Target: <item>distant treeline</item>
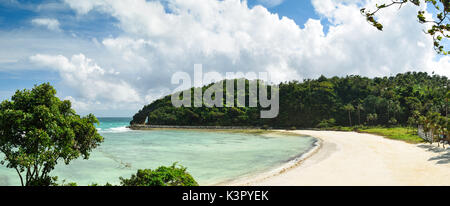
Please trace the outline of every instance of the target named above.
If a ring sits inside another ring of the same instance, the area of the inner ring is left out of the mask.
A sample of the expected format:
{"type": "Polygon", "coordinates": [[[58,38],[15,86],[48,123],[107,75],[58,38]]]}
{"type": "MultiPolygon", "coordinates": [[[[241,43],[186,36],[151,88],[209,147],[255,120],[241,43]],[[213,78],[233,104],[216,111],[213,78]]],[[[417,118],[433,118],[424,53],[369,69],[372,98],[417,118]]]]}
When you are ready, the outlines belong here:
{"type": "MultiPolygon", "coordinates": [[[[302,82],[295,81],[279,83],[279,91],[280,111],[277,118],[269,119],[260,119],[261,106],[253,108],[248,107],[249,97],[248,90],[250,81],[245,80],[246,88],[246,107],[226,107],[220,108],[196,107],[173,107],[171,101],[171,96],[167,96],[146,106],[133,117],[132,124],[172,125],[235,126],[262,126],[287,128],[291,127],[302,128],[359,125],[408,125],[408,119],[416,113],[425,114],[431,112],[438,112],[444,117],[448,111],[449,81],[447,77],[436,75],[431,76],[423,72],[409,72],[391,77],[373,78],[362,77],[357,75],[327,78],[323,76],[317,79],[307,79],[302,82]]],[[[224,82],[224,96],[229,95],[224,82]]],[[[203,92],[213,84],[211,84],[202,88],[203,92]]],[[[234,96],[236,102],[237,94],[235,89],[234,96]]],[[[190,91],[193,95],[194,88],[190,91]]]]}

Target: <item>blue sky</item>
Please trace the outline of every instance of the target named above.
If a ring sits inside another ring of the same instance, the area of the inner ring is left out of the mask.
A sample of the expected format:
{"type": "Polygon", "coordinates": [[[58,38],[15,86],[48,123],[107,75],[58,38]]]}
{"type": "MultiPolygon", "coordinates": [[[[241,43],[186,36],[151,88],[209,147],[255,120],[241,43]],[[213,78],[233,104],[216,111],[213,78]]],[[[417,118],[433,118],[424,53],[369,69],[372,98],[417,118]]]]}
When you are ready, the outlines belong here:
{"type": "MultiPolygon", "coordinates": [[[[78,19],[76,12],[60,1],[54,0],[0,0],[0,31],[14,31],[33,32],[38,35],[42,30],[36,31],[31,23],[31,19],[44,17],[47,18],[58,18],[62,22],[60,27],[64,30],[67,35],[76,34],[79,38],[90,39],[94,38],[99,39],[110,36],[117,36],[121,31],[116,26],[117,20],[109,16],[106,16],[98,12],[91,12],[86,16],[78,19]]],[[[0,99],[6,99],[15,89],[24,88],[30,88],[35,84],[39,84],[45,82],[50,82],[54,84],[58,83],[58,76],[55,72],[37,71],[39,72],[19,71],[0,71],[0,89],[0,99]]],[[[302,27],[305,22],[310,18],[320,19],[309,0],[285,0],[279,5],[268,7],[271,12],[279,14],[281,16],[286,16],[292,19],[302,27]]],[[[257,0],[248,0],[249,8],[258,5],[266,5],[257,0]]]]}
{"type": "Polygon", "coordinates": [[[400,24],[387,28],[385,32],[378,32],[364,22],[363,18],[358,12],[359,1],[313,0],[248,0],[248,8],[237,0],[198,0],[199,4],[193,4],[188,1],[162,0],[157,4],[141,1],[129,1],[125,7],[118,1],[60,0],[0,0],[0,44],[3,48],[0,52],[0,100],[8,99],[17,89],[31,88],[36,84],[49,82],[56,87],[60,98],[70,99],[81,114],[93,113],[99,116],[130,116],[145,104],[170,93],[175,86],[170,84],[170,76],[175,71],[190,71],[194,63],[203,63],[207,69],[217,71],[276,71],[275,80],[280,81],[316,77],[322,74],[329,76],[355,74],[370,76],[388,75],[411,70],[436,71],[442,75],[449,60],[433,54],[430,39],[419,32],[410,33],[424,29],[413,19],[417,11],[412,7],[404,9],[391,17],[400,24]],[[176,8],[176,19],[169,7],[176,8]],[[396,55],[387,55],[380,51],[390,51],[396,55]],[[262,5],[264,9],[257,9],[256,5],[262,5]],[[159,10],[161,4],[164,11],[159,10]]]}
{"type": "MultiPolygon", "coordinates": [[[[0,0],[0,30],[6,30],[25,29],[30,27],[30,21],[34,18],[40,17],[53,18],[57,18],[65,22],[60,26],[65,30],[74,32],[87,38],[92,37],[100,38],[105,36],[114,35],[120,32],[114,25],[118,22],[113,18],[97,12],[92,12],[88,15],[78,19],[75,12],[62,2],[57,0],[0,0]]],[[[256,5],[264,5],[270,12],[291,18],[301,27],[309,18],[321,19],[319,15],[315,12],[314,8],[310,0],[283,0],[281,4],[273,6],[269,6],[262,1],[258,0],[248,0],[248,6],[252,7],[256,5]]],[[[323,23],[328,22],[324,19],[323,23]]]]}
{"type": "MultiPolygon", "coordinates": [[[[116,26],[117,20],[109,16],[106,16],[98,12],[90,12],[86,17],[78,18],[76,12],[60,1],[50,0],[0,0],[0,31],[6,32],[10,31],[27,32],[34,32],[39,35],[42,31],[33,27],[31,21],[35,18],[57,18],[61,23],[60,27],[65,31],[66,35],[77,35],[77,37],[85,39],[90,39],[94,38],[99,39],[110,36],[117,36],[121,31],[116,26]]],[[[30,88],[34,85],[49,82],[54,85],[59,85],[60,79],[56,71],[29,71],[17,70],[19,71],[10,70],[4,71],[0,70],[0,100],[9,98],[17,89],[30,88]]],[[[312,5],[309,0],[285,0],[282,4],[270,7],[268,7],[269,11],[279,14],[281,16],[286,16],[294,20],[297,24],[302,26],[310,18],[321,19],[315,12],[312,5]]],[[[266,4],[256,0],[250,0],[248,3],[249,7],[260,5],[266,6],[266,4]]],[[[71,91],[63,91],[67,94],[71,91]]]]}
{"type": "MultiPolygon", "coordinates": [[[[317,19],[321,19],[321,17],[316,13],[312,4],[310,0],[284,0],[281,4],[274,6],[268,8],[271,12],[279,14],[281,16],[285,16],[290,18],[294,20],[299,26],[303,27],[303,25],[308,19],[312,18],[317,19]]],[[[257,5],[266,5],[260,1],[256,0],[249,0],[248,3],[250,7],[257,5]]],[[[325,19],[323,19],[322,23],[326,23],[328,21],[325,19]]]]}

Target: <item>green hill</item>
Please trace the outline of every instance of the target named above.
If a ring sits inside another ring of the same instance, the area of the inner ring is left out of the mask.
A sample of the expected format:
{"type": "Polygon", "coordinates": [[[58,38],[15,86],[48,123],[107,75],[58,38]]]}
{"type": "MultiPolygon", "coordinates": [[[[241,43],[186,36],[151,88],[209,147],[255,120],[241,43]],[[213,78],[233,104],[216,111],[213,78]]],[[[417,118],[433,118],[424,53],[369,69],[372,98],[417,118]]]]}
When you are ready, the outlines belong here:
{"type": "MultiPolygon", "coordinates": [[[[409,72],[390,77],[384,77],[370,78],[352,75],[353,76],[327,78],[323,76],[317,79],[307,79],[302,82],[295,81],[280,83],[279,88],[280,111],[277,118],[269,119],[260,119],[260,112],[263,108],[259,106],[255,108],[248,107],[249,96],[248,91],[249,80],[246,80],[246,107],[241,108],[237,107],[210,108],[206,107],[195,108],[191,107],[183,107],[177,108],[172,105],[170,95],[145,106],[135,115],[130,123],[135,124],[200,126],[267,126],[285,128],[290,127],[305,128],[325,126],[344,126],[365,124],[366,125],[406,125],[409,117],[416,111],[424,114],[430,111],[445,115],[448,104],[446,97],[448,90],[449,81],[447,77],[419,72],[409,72]]],[[[202,87],[203,91],[212,86],[212,84],[202,87]]],[[[226,86],[224,82],[224,92],[227,96],[226,86]]]]}

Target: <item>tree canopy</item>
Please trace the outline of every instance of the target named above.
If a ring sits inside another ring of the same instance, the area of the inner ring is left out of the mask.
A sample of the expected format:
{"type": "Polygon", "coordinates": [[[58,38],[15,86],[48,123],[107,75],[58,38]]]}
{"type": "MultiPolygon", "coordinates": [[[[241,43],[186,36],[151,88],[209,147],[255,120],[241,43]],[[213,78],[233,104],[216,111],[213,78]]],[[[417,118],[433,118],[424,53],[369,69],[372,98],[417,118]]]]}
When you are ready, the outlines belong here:
{"type": "MultiPolygon", "coordinates": [[[[390,77],[382,77],[370,78],[354,75],[343,77],[335,77],[327,78],[323,76],[317,79],[306,79],[302,82],[295,81],[279,83],[279,90],[280,111],[278,117],[271,119],[261,119],[259,115],[261,107],[224,107],[181,107],[177,108],[172,105],[170,95],[147,105],[134,116],[131,124],[172,125],[195,126],[262,126],[266,125],[277,128],[304,128],[323,127],[327,125],[344,126],[360,124],[389,126],[396,125],[408,125],[408,119],[416,113],[425,114],[432,112],[436,112],[444,116],[449,105],[448,100],[448,87],[449,81],[447,77],[436,75],[429,75],[423,72],[410,72],[390,77]]],[[[224,96],[227,96],[226,84],[224,84],[224,96]]],[[[248,103],[248,92],[246,91],[245,97],[248,103]]],[[[205,90],[211,85],[207,85],[201,89],[205,90]]]]}
{"type": "Polygon", "coordinates": [[[103,138],[98,134],[94,124],[99,122],[95,116],[91,114],[81,118],[71,107],[71,102],[67,100],[62,101],[56,96],[56,91],[50,84],[46,83],[35,87],[31,90],[26,90],[18,91],[11,97],[11,101],[7,100],[3,101],[0,105],[0,152],[4,154],[1,163],[9,168],[15,169],[19,176],[22,185],[31,186],[40,185],[38,186],[52,185],[57,178],[51,177],[50,173],[61,159],[66,164],[80,156],[85,159],[89,159],[89,153],[103,141],[103,138]]]}
{"type": "Polygon", "coordinates": [[[162,166],[154,170],[149,169],[139,170],[128,179],[120,177],[121,185],[124,186],[198,186],[198,184],[191,175],[187,173],[186,168],[181,166],[177,167],[175,162],[173,165],[168,167],[162,166]]]}
{"type": "Polygon", "coordinates": [[[417,16],[418,21],[423,24],[429,24],[432,26],[425,32],[433,38],[434,42],[434,47],[436,51],[440,54],[446,55],[450,53],[450,50],[444,50],[446,49],[442,41],[444,39],[448,39],[450,36],[450,0],[391,0],[391,3],[380,4],[376,4],[376,10],[370,11],[366,8],[361,9],[361,13],[366,17],[367,21],[377,28],[379,31],[383,30],[383,25],[377,20],[376,15],[380,10],[396,5],[400,8],[406,4],[411,4],[419,7],[422,4],[428,4],[433,6],[437,12],[436,17],[430,19],[425,16],[425,10],[419,10],[417,16]]]}

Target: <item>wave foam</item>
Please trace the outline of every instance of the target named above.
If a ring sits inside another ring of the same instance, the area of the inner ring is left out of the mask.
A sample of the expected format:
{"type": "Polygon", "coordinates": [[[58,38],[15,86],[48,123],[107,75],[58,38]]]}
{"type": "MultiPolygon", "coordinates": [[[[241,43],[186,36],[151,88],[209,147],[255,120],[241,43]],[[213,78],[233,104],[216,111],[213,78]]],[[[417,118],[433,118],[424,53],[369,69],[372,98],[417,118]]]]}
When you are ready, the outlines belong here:
{"type": "Polygon", "coordinates": [[[132,130],[126,127],[127,126],[123,126],[121,127],[111,128],[103,130],[99,131],[101,132],[106,133],[122,133],[127,132],[132,130]]]}

